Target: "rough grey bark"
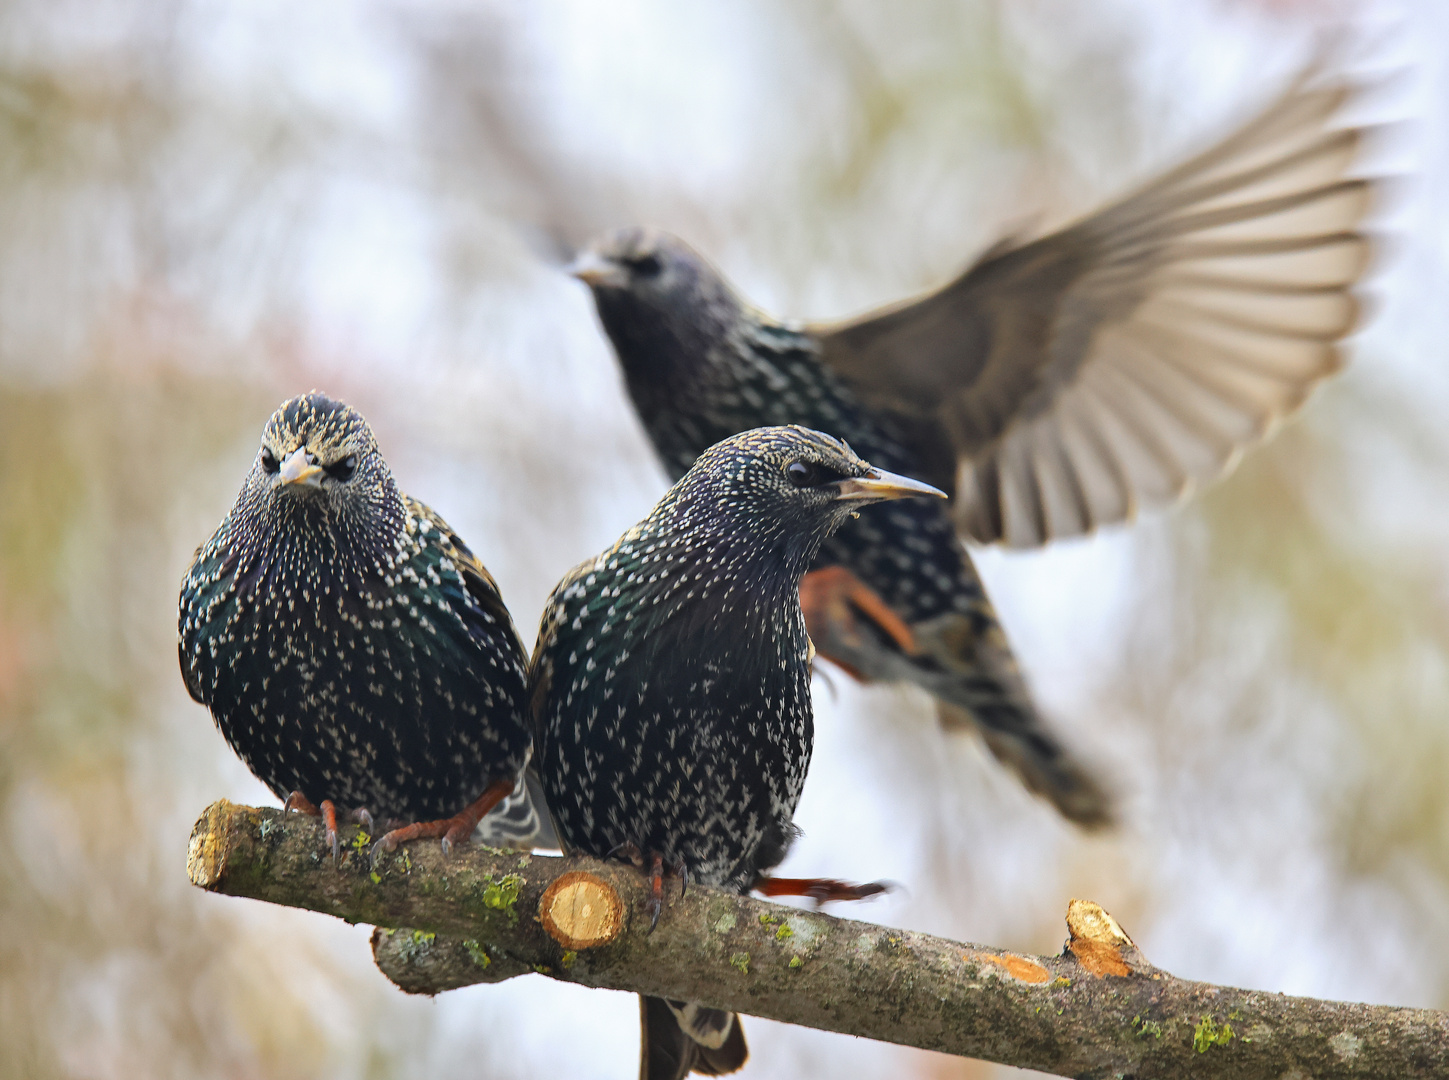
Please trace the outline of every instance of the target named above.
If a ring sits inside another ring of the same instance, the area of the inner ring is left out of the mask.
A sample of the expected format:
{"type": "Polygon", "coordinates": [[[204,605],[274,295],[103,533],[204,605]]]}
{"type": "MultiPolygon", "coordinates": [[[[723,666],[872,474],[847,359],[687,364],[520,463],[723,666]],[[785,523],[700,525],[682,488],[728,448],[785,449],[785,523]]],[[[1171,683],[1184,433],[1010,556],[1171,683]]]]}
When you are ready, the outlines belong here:
{"type": "Polygon", "coordinates": [[[469,847],[445,859],[434,843],[412,845],[370,866],[365,838],[349,827],[340,866],[324,853],[320,826],[314,819],[219,802],[208,808],[193,830],[188,867],[193,883],[208,890],[313,910],[384,928],[374,935],[374,951],[383,970],[407,991],[430,992],[534,971],[565,981],[696,1001],[772,1019],[1077,1077],[1298,1080],[1355,1077],[1429,1078],[1449,1076],[1449,1013],[1332,1002],[1236,989],[1174,978],[1148,964],[1116,923],[1096,905],[1074,901],[1068,913],[1069,942],[1059,957],[1031,956],[818,914],[692,885],[684,899],[671,887],[658,929],[649,934],[641,874],[625,865],[469,847]],[[586,932],[573,922],[584,900],[618,896],[624,917],[594,948],[568,948],[553,937],[586,932]],[[562,904],[560,876],[578,885],[562,904]]]}

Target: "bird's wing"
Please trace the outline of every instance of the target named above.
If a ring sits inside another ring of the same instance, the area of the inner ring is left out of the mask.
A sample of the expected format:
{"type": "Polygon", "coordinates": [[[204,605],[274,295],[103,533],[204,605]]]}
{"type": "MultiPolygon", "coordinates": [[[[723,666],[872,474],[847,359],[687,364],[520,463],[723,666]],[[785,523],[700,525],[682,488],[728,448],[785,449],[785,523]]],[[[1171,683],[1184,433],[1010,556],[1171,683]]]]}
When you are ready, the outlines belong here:
{"type": "Polygon", "coordinates": [[[563,598],[568,589],[594,567],[596,559],[589,559],[574,567],[565,574],[547,599],[528,669],[529,704],[533,727],[535,755],[541,754],[546,732],[547,717],[545,713],[552,687],[553,669],[550,651],[556,640],[559,624],[566,610],[563,598]]]}
{"type": "Polygon", "coordinates": [[[406,500],[410,510],[416,516],[427,520],[439,533],[439,548],[457,568],[469,597],[500,626],[507,628],[520,662],[527,654],[495,579],[467,545],[438,514],[425,504],[408,496],[406,500]]]}
{"type": "Polygon", "coordinates": [[[1257,117],[1210,149],[1092,216],[1032,243],[999,245],[945,289],[847,324],[817,329],[825,361],[872,407],[928,450],[925,480],[955,488],[956,526],[968,538],[1025,547],[1130,518],[1139,506],[1167,502],[1219,475],[1341,363],[1338,341],[1353,328],[1359,310],[1351,290],[1367,266],[1371,247],[1362,227],[1373,185],[1347,175],[1368,128],[1338,125],[1345,106],[1364,88],[1313,65],[1257,117]]]}
{"type": "Polygon", "coordinates": [[[208,704],[201,684],[189,663],[184,643],[178,640],[178,657],[183,681],[192,699],[197,702],[204,705],[208,704]]]}
{"type": "Polygon", "coordinates": [[[520,657],[526,656],[526,652],[496,583],[489,572],[455,534],[449,534],[448,539],[455,550],[454,560],[461,574],[469,594],[479,606],[512,631],[512,636],[518,643],[518,653],[520,657]]]}

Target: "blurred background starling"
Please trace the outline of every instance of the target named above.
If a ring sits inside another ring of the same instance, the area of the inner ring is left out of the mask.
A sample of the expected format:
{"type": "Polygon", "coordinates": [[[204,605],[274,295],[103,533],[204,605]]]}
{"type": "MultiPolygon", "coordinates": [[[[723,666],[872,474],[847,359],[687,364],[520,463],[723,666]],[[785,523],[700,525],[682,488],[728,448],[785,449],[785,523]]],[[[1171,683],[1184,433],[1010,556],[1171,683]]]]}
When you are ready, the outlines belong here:
{"type": "MultiPolygon", "coordinates": [[[[663,867],[685,878],[745,893],[783,858],[795,831],[792,822],[811,756],[813,728],[809,680],[811,648],[799,602],[799,583],[826,537],[855,509],[871,501],[942,494],[923,484],[876,470],[831,436],[799,427],[774,427],[737,435],[708,450],[649,514],[606,552],[569,572],[548,600],[530,672],[539,773],[564,848],[601,856],[632,851],[652,867],[657,918],[663,867]]],[[[738,1018],[719,1010],[646,998],[641,1005],[644,1080],[676,1080],[692,1070],[718,1075],[743,1065],[747,1051],[738,1018]]]]}
{"type": "Polygon", "coordinates": [[[915,682],[938,698],[942,719],[972,722],[995,754],[1070,819],[1090,827],[1110,820],[1110,802],[1102,786],[1068,754],[1037,712],[961,538],[1025,548],[1126,520],[1140,507],[1170,501],[1221,474],[1341,363],[1336,343],[1353,328],[1358,310],[1351,291],[1367,264],[1369,244],[1359,228],[1372,196],[1367,180],[1346,178],[1366,129],[1337,125],[1356,88],[1313,69],[1300,76],[1274,104],[1218,145],[1074,226],[1028,243],[999,243],[961,276],[934,293],[841,325],[799,327],[778,322],[744,303],[716,271],[682,241],[657,231],[630,227],[603,238],[577,260],[572,272],[589,285],[643,422],[671,475],[680,477],[703,448],[737,431],[765,424],[799,423],[837,434],[874,463],[927,481],[952,494],[950,506],[922,502],[868,509],[826,544],[801,590],[810,632],[819,651],[862,680],[915,682]]]}
{"type": "Polygon", "coordinates": [[[267,424],[258,454],[234,507],[196,557],[182,584],[179,618],[181,671],[193,699],[208,706],[228,743],[285,805],[321,812],[336,857],[336,809],[369,813],[380,823],[407,823],[379,840],[385,849],[418,836],[442,837],[445,847],[471,835],[480,818],[519,787],[508,814],[525,822],[534,815],[519,780],[531,746],[525,716],[525,653],[493,579],[448,525],[427,507],[399,491],[365,420],[351,408],[316,392],[284,402],[267,424]]]}

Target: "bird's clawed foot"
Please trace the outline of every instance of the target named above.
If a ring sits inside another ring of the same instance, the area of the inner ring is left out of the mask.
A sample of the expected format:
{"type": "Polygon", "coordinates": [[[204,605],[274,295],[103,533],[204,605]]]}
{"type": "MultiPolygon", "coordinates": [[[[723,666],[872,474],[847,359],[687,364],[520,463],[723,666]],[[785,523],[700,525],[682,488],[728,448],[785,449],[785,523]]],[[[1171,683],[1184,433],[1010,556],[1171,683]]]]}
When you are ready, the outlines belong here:
{"type": "Polygon", "coordinates": [[[857,665],[850,663],[851,654],[865,651],[870,646],[862,632],[862,623],[867,623],[904,654],[915,655],[917,647],[913,632],[900,616],[872,589],[853,573],[842,566],[831,566],[805,574],[800,586],[800,599],[809,634],[819,652],[836,663],[861,682],[868,681],[857,665]]]}
{"type": "Polygon", "coordinates": [[[650,898],[646,905],[650,915],[650,933],[655,929],[663,907],[663,882],[664,872],[662,856],[656,853],[652,856],[649,875],[650,883],[650,898]]]}
{"type": "Polygon", "coordinates": [[[311,802],[302,792],[294,790],[285,798],[282,809],[284,814],[295,811],[323,819],[326,841],[332,852],[334,866],[340,861],[340,845],[336,809],[332,800],[324,800],[319,807],[311,802]]]}
{"type": "Polygon", "coordinates": [[[872,882],[856,884],[834,879],[818,878],[785,878],[762,876],[752,885],[752,890],[768,897],[797,896],[810,898],[819,906],[832,901],[854,901],[889,892],[893,886],[888,882],[872,882]]]}
{"type": "Polygon", "coordinates": [[[382,854],[395,851],[400,844],[421,838],[441,838],[441,846],[445,856],[450,854],[454,846],[469,839],[483,817],[514,789],[515,780],[511,778],[493,782],[479,798],[458,814],[444,819],[408,824],[385,833],[372,847],[372,865],[376,866],[382,854]]]}
{"type": "MultiPolygon", "coordinates": [[[[655,929],[664,905],[663,885],[666,868],[663,856],[656,852],[648,857],[647,875],[650,886],[650,896],[645,905],[650,915],[650,933],[655,929]]],[[[609,852],[606,858],[622,858],[641,870],[645,869],[646,859],[639,847],[630,841],[618,845],[609,852]]],[[[680,899],[686,895],[688,883],[688,868],[682,858],[668,865],[668,872],[679,877],[681,884],[680,899]]]]}

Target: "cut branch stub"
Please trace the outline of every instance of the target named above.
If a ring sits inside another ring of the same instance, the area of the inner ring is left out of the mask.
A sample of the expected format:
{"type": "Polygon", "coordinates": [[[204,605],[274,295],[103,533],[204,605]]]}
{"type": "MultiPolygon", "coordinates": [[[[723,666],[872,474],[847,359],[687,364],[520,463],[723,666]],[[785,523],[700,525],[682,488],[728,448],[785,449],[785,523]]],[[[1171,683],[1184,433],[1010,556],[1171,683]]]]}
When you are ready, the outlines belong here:
{"type": "Polygon", "coordinates": [[[1126,977],[1134,973],[1147,974],[1154,970],[1142,957],[1136,946],[1113,916],[1092,901],[1071,899],[1067,912],[1069,934],[1068,949],[1085,969],[1094,975],[1126,977]]]}
{"type": "Polygon", "coordinates": [[[567,950],[583,950],[612,942],[622,932],[624,921],[624,904],[613,887],[593,874],[581,870],[562,874],[545,891],[540,901],[540,919],[548,934],[567,950]]]}
{"type": "Polygon", "coordinates": [[[230,822],[236,808],[223,798],[210,805],[194,827],[189,841],[187,863],[188,876],[193,884],[204,889],[211,889],[220,881],[226,862],[230,822]]]}

